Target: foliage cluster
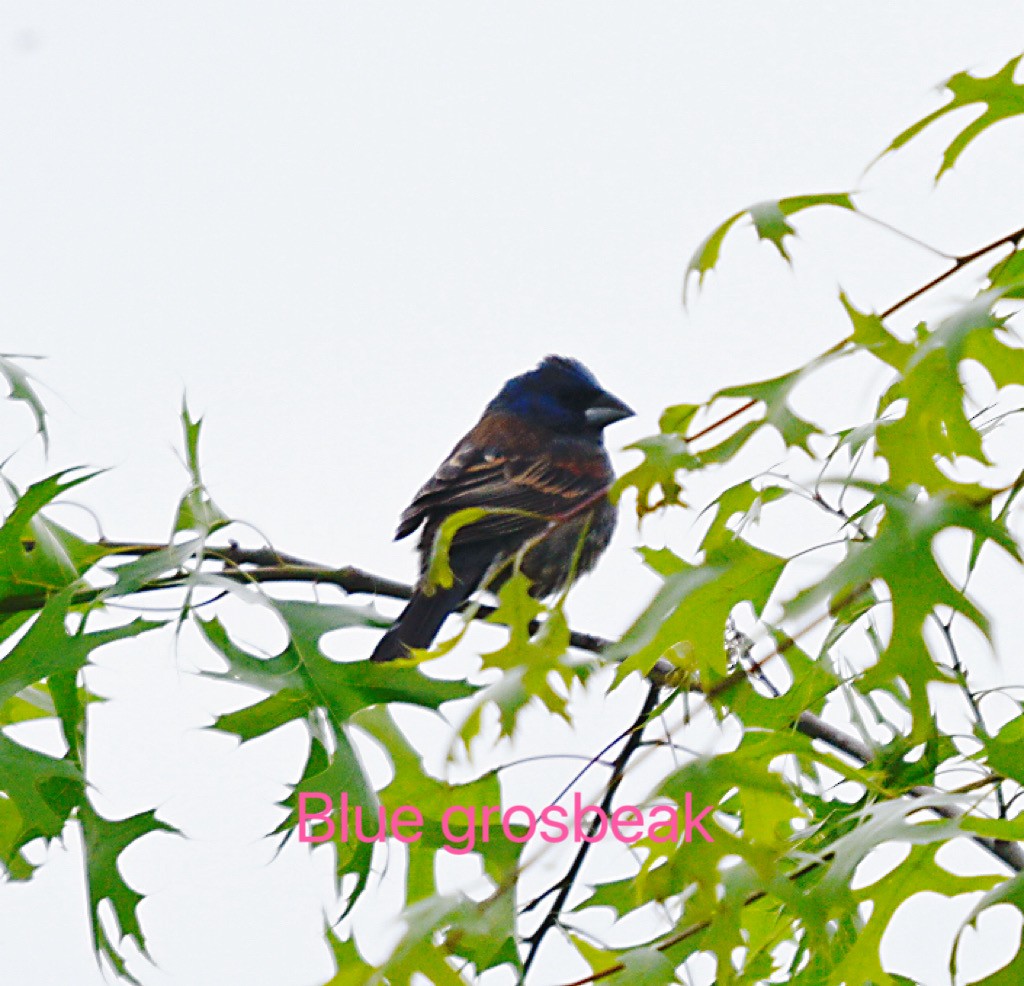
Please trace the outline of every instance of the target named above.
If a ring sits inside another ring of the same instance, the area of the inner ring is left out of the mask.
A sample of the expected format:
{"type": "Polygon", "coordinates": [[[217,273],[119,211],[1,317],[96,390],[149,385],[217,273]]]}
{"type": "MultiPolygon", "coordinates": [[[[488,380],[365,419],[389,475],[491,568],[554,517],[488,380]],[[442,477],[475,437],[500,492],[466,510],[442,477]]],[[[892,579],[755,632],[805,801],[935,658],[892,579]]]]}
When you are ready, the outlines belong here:
{"type": "MultiPolygon", "coordinates": [[[[118,544],[74,532],[48,517],[47,508],[95,475],[80,470],[49,475],[22,491],[7,482],[12,504],[0,532],[0,861],[12,881],[34,878],[26,847],[80,825],[95,948],[127,980],[126,936],[146,954],[139,895],[122,877],[118,857],[137,840],[168,827],[152,809],[119,821],[102,818],[92,802],[87,761],[90,695],[81,675],[97,648],[193,622],[222,664],[211,676],[252,685],[262,697],[212,724],[244,743],[298,721],[309,743],[275,835],[293,835],[302,792],[344,792],[368,814],[414,803],[425,815],[423,839],[408,856],[404,937],[380,969],[366,963],[342,924],[324,932],[338,963],[332,983],[406,982],[417,972],[438,984],[467,982],[501,967],[526,980],[550,932],[561,934],[592,971],[578,982],[697,983],[887,984],[910,981],[885,969],[879,946],[898,908],[919,893],[977,896],[968,924],[998,903],[1024,910],[1021,740],[1024,716],[1015,683],[979,692],[973,670],[993,632],[975,574],[995,555],[1013,567],[1023,566],[1015,510],[1024,479],[1019,444],[999,440],[1015,424],[1024,378],[1024,351],[1013,335],[1012,318],[1024,290],[1023,228],[949,263],[938,277],[880,313],[840,293],[850,331],[817,357],[781,376],[728,387],[704,402],[667,408],[656,434],[634,445],[640,460],[613,491],[639,514],[688,511],[684,493],[696,475],[742,466],[767,433],[779,451],[780,465],[724,490],[707,509],[699,544],[689,556],[663,548],[641,549],[660,586],[620,640],[603,641],[570,632],[562,598],[544,606],[531,598],[518,575],[504,585],[496,608],[467,614],[508,627],[505,645],[482,656],[482,674],[465,683],[432,676],[429,655],[387,666],[331,660],[321,645],[326,633],[387,625],[373,605],[278,598],[268,586],[276,582],[333,584],[348,592],[402,596],[402,587],[351,569],[329,568],[226,540],[230,519],[213,503],[199,468],[200,423],[182,411],[188,480],[166,545],[118,544]],[[481,896],[440,891],[445,807],[501,804],[500,769],[461,783],[433,776],[393,715],[404,704],[445,713],[455,755],[497,732],[511,737],[531,704],[572,722],[575,682],[614,692],[641,674],[652,682],[635,727],[619,737],[604,803],[613,805],[620,780],[644,758],[666,758],[647,803],[713,804],[711,846],[641,840],[631,847],[632,873],[611,882],[587,881],[585,843],[562,879],[533,901],[523,900],[524,846],[504,838],[475,842],[489,891],[481,896]],[[800,390],[812,380],[867,363],[881,380],[871,417],[832,430],[798,411],[800,390]],[[270,657],[240,647],[215,602],[230,593],[270,609],[288,633],[285,649],[270,657]],[[926,291],[983,260],[987,271],[969,301],[905,332],[893,322],[926,291]],[[713,753],[672,757],[683,741],[676,731],[654,740],[657,724],[687,725],[707,713],[734,729],[713,753]],[[173,619],[119,622],[108,606],[157,590],[177,590],[181,610],[173,619]],[[64,755],[49,755],[18,740],[20,723],[50,718],[63,736],[64,755]],[[993,857],[990,875],[963,875],[942,852],[950,843],[972,843],[993,857]],[[757,533],[777,513],[790,519],[794,544],[786,555],[765,548],[757,533]],[[394,771],[386,785],[376,784],[357,752],[356,735],[382,750],[394,771]],[[608,929],[641,913],[630,945],[614,946],[588,929],[597,910],[608,929]],[[861,867],[875,849],[903,845],[901,860],[887,869],[861,867]],[[835,537],[821,545],[804,514],[826,517],[835,537]],[[106,901],[115,920],[100,919],[106,901]]],[[[948,81],[948,102],[891,141],[892,152],[954,109],[981,109],[945,149],[938,178],[987,127],[1024,112],[1016,59],[988,79],[961,73],[948,81]]],[[[794,219],[809,208],[861,215],[855,194],[834,192],[762,202],[730,217],[703,242],[690,263],[687,281],[702,283],[745,220],[788,261],[794,219]]],[[[318,853],[333,852],[341,918],[374,895],[373,845],[337,837],[318,853]]],[[[47,416],[21,360],[3,357],[0,366],[14,400],[26,403],[45,442],[47,416]]],[[[1024,948],[983,981],[988,986],[1022,980],[1024,948]]],[[[960,937],[947,944],[952,978],[958,979],[960,937]]]]}

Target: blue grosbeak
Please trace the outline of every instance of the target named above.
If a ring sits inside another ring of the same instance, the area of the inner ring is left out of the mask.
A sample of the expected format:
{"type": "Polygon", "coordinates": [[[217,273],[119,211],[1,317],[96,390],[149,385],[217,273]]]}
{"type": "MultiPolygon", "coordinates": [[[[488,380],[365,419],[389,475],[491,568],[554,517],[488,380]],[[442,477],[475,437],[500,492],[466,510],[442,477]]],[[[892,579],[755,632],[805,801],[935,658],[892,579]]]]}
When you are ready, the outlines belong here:
{"type": "Polygon", "coordinates": [[[371,659],[378,663],[408,656],[408,649],[429,647],[446,618],[482,585],[494,591],[511,575],[512,559],[525,547],[519,569],[530,579],[533,596],[547,596],[593,566],[610,541],[617,515],[606,495],[614,477],[601,435],[605,426],[634,414],[628,406],[602,388],[590,371],[574,359],[549,355],[535,369],[507,381],[474,428],[459,442],[401,516],[396,541],[423,527],[419,542],[421,576],[409,604],[374,649],[371,659]],[[451,587],[427,584],[427,570],[438,530],[447,518],[461,510],[476,507],[494,511],[457,529],[447,555],[454,578],[451,587]]]}

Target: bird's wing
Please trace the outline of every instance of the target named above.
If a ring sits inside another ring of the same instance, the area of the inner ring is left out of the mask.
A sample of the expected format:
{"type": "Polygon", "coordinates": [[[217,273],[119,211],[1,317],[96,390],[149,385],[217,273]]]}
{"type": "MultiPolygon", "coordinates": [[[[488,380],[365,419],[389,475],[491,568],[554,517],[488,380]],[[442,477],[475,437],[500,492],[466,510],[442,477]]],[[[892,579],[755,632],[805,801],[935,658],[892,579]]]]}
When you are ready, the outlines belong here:
{"type": "Polygon", "coordinates": [[[479,506],[497,511],[460,529],[459,542],[466,543],[513,535],[528,536],[542,529],[547,521],[583,505],[586,500],[606,488],[610,480],[610,471],[605,454],[559,455],[551,452],[518,456],[480,447],[467,436],[421,489],[403,514],[396,538],[406,537],[424,523],[439,521],[462,509],[479,506]],[[518,513],[500,513],[509,509],[518,513]]]}

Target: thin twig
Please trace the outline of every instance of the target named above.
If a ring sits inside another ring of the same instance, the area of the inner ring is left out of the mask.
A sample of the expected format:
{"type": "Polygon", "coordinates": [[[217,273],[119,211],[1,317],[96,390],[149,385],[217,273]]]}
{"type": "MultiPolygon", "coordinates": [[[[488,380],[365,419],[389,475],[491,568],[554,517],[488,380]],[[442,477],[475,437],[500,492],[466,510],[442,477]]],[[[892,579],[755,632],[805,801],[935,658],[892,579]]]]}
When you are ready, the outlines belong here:
{"type": "Polygon", "coordinates": [[[912,235],[882,219],[859,209],[856,214],[861,218],[927,251],[944,259],[952,261],[956,259],[955,255],[950,254],[917,237],[912,235]]]}
{"type": "MultiPolygon", "coordinates": [[[[551,907],[538,927],[526,940],[530,946],[524,962],[520,982],[523,983],[538,954],[546,934],[558,923],[562,910],[575,884],[576,878],[586,858],[592,843],[586,840],[594,837],[601,816],[597,816],[591,821],[586,839],[582,842],[568,871],[556,885],[560,889],[551,907]]],[[[652,711],[657,705],[660,688],[652,683],[649,688],[640,712],[637,717],[622,749],[615,760],[614,771],[609,781],[600,805],[601,811],[608,815],[618,789],[625,776],[625,770],[629,761],[641,743],[643,732],[652,711]]]]}

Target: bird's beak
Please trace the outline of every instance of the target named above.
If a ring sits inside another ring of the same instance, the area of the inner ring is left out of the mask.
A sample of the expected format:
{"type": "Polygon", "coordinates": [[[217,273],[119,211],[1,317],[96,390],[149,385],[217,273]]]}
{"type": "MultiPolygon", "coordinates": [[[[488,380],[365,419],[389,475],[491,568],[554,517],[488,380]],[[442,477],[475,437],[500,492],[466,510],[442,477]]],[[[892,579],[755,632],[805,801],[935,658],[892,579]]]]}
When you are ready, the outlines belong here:
{"type": "Polygon", "coordinates": [[[585,412],[586,421],[590,426],[600,429],[618,421],[633,416],[635,413],[628,405],[609,393],[605,392],[590,405],[585,412]]]}

